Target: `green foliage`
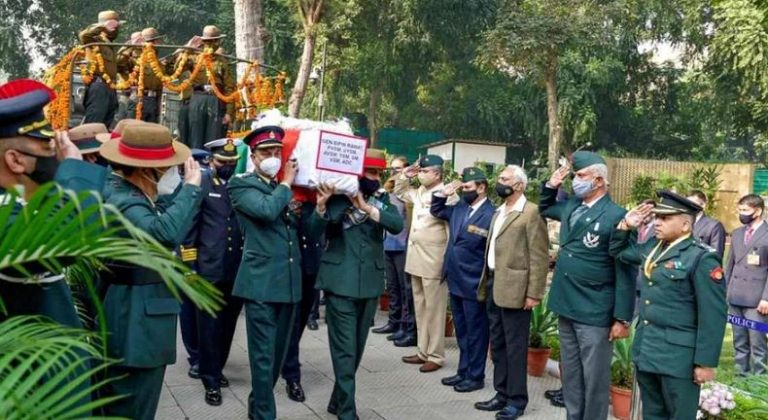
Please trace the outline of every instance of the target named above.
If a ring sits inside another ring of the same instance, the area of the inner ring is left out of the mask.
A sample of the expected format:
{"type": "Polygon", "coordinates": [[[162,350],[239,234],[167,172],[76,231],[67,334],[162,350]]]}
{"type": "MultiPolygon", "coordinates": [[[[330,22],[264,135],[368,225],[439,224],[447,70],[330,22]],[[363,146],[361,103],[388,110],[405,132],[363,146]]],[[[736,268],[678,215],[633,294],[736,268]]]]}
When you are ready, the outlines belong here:
{"type": "Polygon", "coordinates": [[[551,348],[550,359],[559,361],[561,356],[560,349],[560,343],[559,336],[555,335],[547,339],[546,343],[546,347],[551,348]]]}
{"type": "Polygon", "coordinates": [[[633,181],[630,193],[630,201],[632,205],[640,204],[643,200],[656,197],[655,196],[656,189],[655,188],[656,180],[651,176],[642,174],[635,177],[633,181]]]}
{"type": "Polygon", "coordinates": [[[646,199],[655,199],[657,190],[673,190],[683,195],[687,195],[692,190],[700,190],[706,195],[708,200],[706,212],[712,212],[716,209],[717,201],[715,194],[718,190],[720,186],[719,174],[722,168],[717,165],[709,166],[697,166],[686,176],[680,176],[662,172],[655,176],[644,174],[637,175],[633,181],[630,193],[630,204],[635,205],[646,199]]]}
{"type": "Polygon", "coordinates": [[[611,383],[615,386],[626,389],[631,389],[633,384],[634,372],[634,367],[631,355],[631,350],[635,335],[635,328],[634,325],[630,327],[630,335],[627,339],[616,340],[613,345],[613,359],[611,365],[611,383]]]}
{"type": "Polygon", "coordinates": [[[697,167],[690,173],[688,185],[690,190],[699,190],[703,192],[707,198],[707,205],[704,212],[711,213],[717,209],[717,200],[715,195],[719,188],[721,183],[719,176],[721,169],[718,165],[713,165],[711,166],[701,166],[697,167]]]}
{"type": "Polygon", "coordinates": [[[558,321],[555,313],[550,311],[547,306],[548,302],[548,293],[544,298],[531,312],[531,318],[529,336],[529,347],[534,348],[547,348],[547,344],[550,339],[557,336],[557,325],[558,321]]]}

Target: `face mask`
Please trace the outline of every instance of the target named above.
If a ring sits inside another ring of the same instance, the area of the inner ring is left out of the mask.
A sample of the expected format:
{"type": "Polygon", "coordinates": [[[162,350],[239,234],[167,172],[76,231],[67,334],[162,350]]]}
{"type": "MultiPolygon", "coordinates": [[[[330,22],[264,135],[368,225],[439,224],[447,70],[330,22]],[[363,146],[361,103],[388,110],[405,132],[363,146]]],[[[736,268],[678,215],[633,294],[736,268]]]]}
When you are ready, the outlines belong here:
{"type": "Polygon", "coordinates": [[[513,194],[513,188],[498,182],[497,181],[495,189],[497,194],[500,198],[505,199],[513,194]]]}
{"type": "Polygon", "coordinates": [[[234,174],[236,167],[235,165],[225,165],[221,167],[218,167],[216,170],[217,176],[221,179],[225,180],[229,180],[234,174]]]}
{"type": "Polygon", "coordinates": [[[380,182],[376,180],[372,180],[364,177],[359,180],[359,186],[360,190],[364,196],[372,196],[375,192],[379,190],[380,186],[380,182]]]}
{"type": "Polygon", "coordinates": [[[262,160],[259,165],[259,168],[263,173],[273,179],[279,171],[281,167],[281,162],[280,158],[276,157],[269,157],[269,158],[262,160]]]}
{"type": "Polygon", "coordinates": [[[55,155],[53,156],[40,156],[28,153],[20,152],[28,156],[35,157],[36,159],[35,169],[30,173],[26,174],[31,180],[40,185],[53,181],[59,165],[59,162],[55,155]]]}
{"type": "Polygon", "coordinates": [[[420,173],[418,175],[418,179],[420,184],[425,186],[426,187],[430,187],[433,180],[432,176],[430,174],[420,173]]]}
{"type": "Polygon", "coordinates": [[[476,201],[479,195],[477,191],[464,191],[462,194],[462,198],[466,203],[470,205],[476,201]]]}
{"type": "Polygon", "coordinates": [[[159,178],[157,182],[158,195],[172,194],[181,183],[181,177],[179,173],[178,167],[174,166],[165,171],[159,178]]]}
{"type": "Polygon", "coordinates": [[[118,31],[116,30],[111,32],[107,31],[106,32],[107,37],[110,41],[114,41],[118,36],[118,31]]]}
{"type": "Polygon", "coordinates": [[[594,190],[593,181],[585,181],[577,179],[574,179],[572,184],[573,186],[573,191],[576,197],[580,198],[584,198],[586,196],[594,190]]]}
{"type": "Polygon", "coordinates": [[[755,213],[751,214],[739,214],[739,219],[742,224],[747,225],[753,222],[755,218],[755,213]]]}

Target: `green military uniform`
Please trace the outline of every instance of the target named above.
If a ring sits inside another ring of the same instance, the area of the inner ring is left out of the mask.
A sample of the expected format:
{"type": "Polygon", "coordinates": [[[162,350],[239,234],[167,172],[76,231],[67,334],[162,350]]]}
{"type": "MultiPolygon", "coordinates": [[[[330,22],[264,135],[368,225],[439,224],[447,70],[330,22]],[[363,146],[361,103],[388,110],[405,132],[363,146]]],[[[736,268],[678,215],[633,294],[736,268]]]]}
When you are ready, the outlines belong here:
{"type": "MultiPolygon", "coordinates": [[[[700,386],[693,382],[694,367],[717,367],[721,350],[727,316],[723,271],[716,250],[694,239],[688,234],[670,243],[662,243],[654,238],[643,244],[638,245],[633,235],[627,242],[631,245],[618,255],[620,259],[632,264],[640,264],[643,275],[640,292],[638,325],[632,351],[643,404],[643,418],[647,420],[668,419],[683,420],[695,418],[699,400],[700,386]]],[[[663,214],[696,213],[702,209],[688,200],[673,193],[663,191],[661,204],[654,211],[663,214]]],[[[631,237],[626,232],[620,232],[624,237],[631,237]]]]}
{"type": "MultiPolygon", "coordinates": [[[[217,98],[210,84],[207,71],[201,70],[192,82],[193,93],[189,105],[189,139],[184,142],[192,148],[202,148],[205,143],[226,136],[226,127],[223,122],[224,115],[229,115],[232,122],[234,121],[235,113],[235,104],[226,104],[217,98]]],[[[230,94],[236,87],[236,81],[231,66],[226,59],[217,55],[213,59],[213,79],[219,90],[225,94],[230,94]]],[[[204,30],[202,38],[204,42],[217,40],[224,37],[216,26],[207,26],[204,30]]],[[[185,66],[186,70],[192,71],[198,59],[199,54],[190,54],[185,66]]],[[[181,55],[177,60],[177,66],[181,59],[181,55]]]]}
{"type": "MultiPolygon", "coordinates": [[[[102,74],[97,71],[91,82],[86,88],[84,99],[85,113],[83,123],[104,123],[108,128],[112,126],[118,107],[117,95],[114,89],[102,78],[102,74]]],[[[93,24],[80,32],[78,37],[82,45],[93,43],[114,42],[108,36],[104,24],[106,19],[118,19],[117,13],[109,11],[99,13],[99,23],[93,24]]],[[[103,71],[109,78],[112,83],[116,83],[118,71],[116,52],[112,46],[97,46],[96,48],[103,59],[104,67],[103,71]]]]}
{"type": "Polygon", "coordinates": [[[273,388],[279,376],[285,357],[298,303],[301,299],[301,275],[299,241],[297,235],[298,217],[287,207],[293,197],[289,187],[250,172],[233,177],[228,184],[229,195],[245,236],[245,244],[242,259],[231,295],[244,298],[252,388],[248,403],[249,417],[256,419],[274,419],[276,415],[273,388]]]}
{"type": "MultiPolygon", "coordinates": [[[[158,122],[160,113],[160,102],[163,89],[163,82],[154,72],[150,63],[144,65],[142,108],[141,120],[149,122],[158,122]]],[[[127,46],[120,49],[117,54],[117,62],[118,70],[125,70],[130,73],[137,64],[142,52],[142,46],[127,46]]],[[[126,118],[136,118],[136,110],[139,99],[137,95],[136,87],[133,86],[127,108],[126,118]]],[[[148,42],[162,38],[154,28],[147,28],[141,32],[144,42],[148,42]]],[[[165,65],[164,71],[167,72],[172,65],[165,65]]]]}
{"type": "Polygon", "coordinates": [[[191,86],[179,93],[180,102],[177,117],[177,124],[178,136],[181,141],[188,146],[190,146],[190,131],[189,108],[189,104],[193,91],[191,86]]]}

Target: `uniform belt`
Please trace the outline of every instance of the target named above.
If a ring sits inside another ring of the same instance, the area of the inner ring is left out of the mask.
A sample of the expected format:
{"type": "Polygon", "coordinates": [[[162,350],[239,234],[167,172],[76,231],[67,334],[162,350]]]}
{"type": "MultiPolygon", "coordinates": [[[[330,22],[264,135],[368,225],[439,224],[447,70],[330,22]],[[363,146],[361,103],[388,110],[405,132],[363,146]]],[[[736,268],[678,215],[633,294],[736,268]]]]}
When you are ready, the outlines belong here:
{"type": "Polygon", "coordinates": [[[26,283],[31,284],[52,283],[64,279],[64,274],[54,275],[50,275],[50,273],[43,274],[34,276],[30,278],[24,277],[22,278],[10,276],[0,273],[0,280],[1,280],[13,283],[26,283]]]}
{"type": "MultiPolygon", "coordinates": [[[[156,97],[158,96],[158,92],[154,90],[144,90],[143,92],[143,96],[146,97],[156,97]]],[[[137,96],[137,89],[133,88],[131,90],[131,96],[137,96]]]]}
{"type": "Polygon", "coordinates": [[[193,91],[197,93],[212,94],[214,94],[214,86],[212,85],[198,85],[193,87],[193,91]]]}

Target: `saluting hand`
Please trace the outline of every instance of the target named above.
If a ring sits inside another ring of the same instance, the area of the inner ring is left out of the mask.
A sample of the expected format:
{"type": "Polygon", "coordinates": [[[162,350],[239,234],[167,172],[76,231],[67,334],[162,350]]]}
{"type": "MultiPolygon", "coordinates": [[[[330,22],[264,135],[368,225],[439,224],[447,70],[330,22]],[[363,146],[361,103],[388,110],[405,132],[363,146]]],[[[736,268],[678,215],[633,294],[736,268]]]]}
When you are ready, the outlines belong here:
{"type": "Polygon", "coordinates": [[[54,136],[54,141],[58,160],[60,161],[68,158],[70,159],[83,160],[82,154],[78,148],[70,139],[67,131],[57,130],[54,136]]]}
{"type": "Polygon", "coordinates": [[[694,383],[701,385],[714,379],[716,374],[716,368],[698,367],[694,367],[694,383]]]}
{"type": "Polygon", "coordinates": [[[552,175],[546,185],[551,188],[555,189],[559,187],[563,182],[570,172],[570,166],[567,164],[558,168],[552,175]]]}
{"type": "Polygon", "coordinates": [[[458,189],[462,186],[462,182],[458,180],[456,180],[445,186],[442,192],[442,194],[446,197],[453,195],[456,191],[458,189]]]}
{"type": "Polygon", "coordinates": [[[200,186],[201,182],[201,172],[199,163],[190,157],[184,162],[184,179],[185,183],[191,185],[200,186]]]}
{"type": "Polygon", "coordinates": [[[624,219],[628,227],[633,228],[633,229],[639,227],[642,223],[650,214],[654,207],[654,205],[650,204],[642,204],[630,210],[626,215],[624,219]]]}
{"type": "Polygon", "coordinates": [[[404,175],[409,179],[415,177],[418,173],[420,169],[420,166],[417,162],[416,164],[406,167],[403,171],[404,175]]]}

